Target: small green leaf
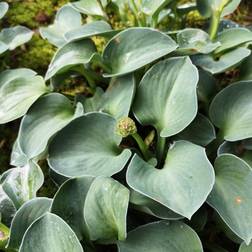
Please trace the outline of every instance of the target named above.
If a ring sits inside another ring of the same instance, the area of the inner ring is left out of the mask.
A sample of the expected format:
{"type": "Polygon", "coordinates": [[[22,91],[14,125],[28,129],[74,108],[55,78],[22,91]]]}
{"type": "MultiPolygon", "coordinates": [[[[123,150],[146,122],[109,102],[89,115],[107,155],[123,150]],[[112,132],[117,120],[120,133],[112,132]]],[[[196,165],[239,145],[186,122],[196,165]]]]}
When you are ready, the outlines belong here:
{"type": "Polygon", "coordinates": [[[190,124],[197,114],[197,98],[196,89],[199,78],[197,68],[193,65],[188,57],[179,57],[162,61],[154,65],[143,77],[137,90],[133,110],[134,114],[141,124],[154,126],[162,137],[168,137],[177,134],[190,124]],[[185,81],[185,76],[187,77],[185,81]]]}
{"type": "Polygon", "coordinates": [[[252,91],[251,87],[252,83],[248,81],[249,82],[239,82],[231,85],[222,90],[214,99],[211,104],[209,113],[212,121],[217,127],[221,129],[224,139],[228,141],[236,141],[252,137],[252,131],[251,127],[252,121],[252,113],[251,109],[252,95],[252,91]]]}
{"type": "Polygon", "coordinates": [[[97,16],[104,17],[105,14],[104,13],[102,9],[102,7],[97,0],[81,0],[79,1],[70,3],[71,6],[78,11],[84,14],[93,16],[97,16]]]}
{"type": "Polygon", "coordinates": [[[88,23],[78,28],[65,33],[64,37],[68,42],[73,41],[79,40],[87,38],[94,36],[110,36],[117,32],[113,30],[112,29],[111,27],[107,22],[103,21],[94,21],[90,23],[88,23]]]}
{"type": "Polygon", "coordinates": [[[14,26],[16,27],[7,28],[3,29],[0,33],[0,41],[7,45],[7,46],[9,50],[13,50],[17,47],[27,42],[32,38],[33,34],[33,32],[29,29],[23,26],[14,26]]]}
{"type": "Polygon", "coordinates": [[[42,97],[38,99],[25,116],[22,120],[20,127],[18,139],[21,150],[29,159],[36,157],[45,151],[47,147],[48,142],[52,136],[68,124],[71,120],[75,118],[75,110],[72,105],[69,99],[62,95],[57,93],[53,93],[42,97]]]}
{"type": "Polygon", "coordinates": [[[204,203],[214,184],[214,171],[206,156],[204,148],[185,141],[177,141],[170,148],[167,155],[163,169],[158,169],[142,160],[139,156],[135,155],[129,165],[126,177],[128,185],[136,191],[162,204],[177,213],[190,219],[192,216],[200,207],[204,203]]]}
{"type": "Polygon", "coordinates": [[[16,140],[13,145],[11,155],[10,161],[10,165],[15,166],[24,166],[28,163],[28,159],[26,155],[22,152],[20,147],[19,144],[18,140],[16,138],[16,140]]]}
{"type": "Polygon", "coordinates": [[[56,17],[53,24],[46,27],[40,28],[40,33],[43,38],[46,39],[52,44],[58,47],[62,47],[66,42],[64,35],[68,32],[75,29],[80,28],[82,24],[82,18],[79,12],[78,12],[68,5],[66,5],[61,8],[57,11],[56,17]],[[68,21],[71,20],[71,22],[68,21]]]}
{"type": "Polygon", "coordinates": [[[84,102],[84,106],[85,112],[101,111],[107,113],[111,115],[117,119],[120,119],[128,116],[132,102],[135,92],[135,80],[133,75],[125,75],[127,76],[120,77],[112,80],[110,84],[105,93],[103,93],[100,88],[94,97],[86,99],[84,102]]]}
{"type": "Polygon", "coordinates": [[[237,48],[235,49],[227,52],[219,57],[215,57],[212,55],[197,55],[193,57],[193,63],[207,71],[213,74],[217,74],[224,73],[224,72],[233,68],[240,64],[246,58],[251,54],[251,50],[244,48],[237,48]]]}
{"type": "Polygon", "coordinates": [[[31,225],[26,232],[21,245],[19,252],[26,252],[30,251],[35,252],[83,252],[82,247],[72,229],[58,216],[51,213],[47,213],[41,217],[31,224],[31,225]]]}
{"type": "Polygon", "coordinates": [[[8,243],[7,246],[8,249],[18,250],[18,249],[21,244],[24,235],[26,231],[33,222],[44,214],[49,211],[52,201],[51,199],[47,198],[35,198],[25,203],[17,212],[13,219],[11,226],[10,238],[8,243]]]}
{"type": "Polygon", "coordinates": [[[157,16],[163,8],[171,2],[174,0],[154,0],[156,1],[150,0],[143,0],[141,6],[141,11],[145,14],[149,16],[157,16]]]}
{"type": "Polygon", "coordinates": [[[177,43],[179,44],[179,48],[177,50],[178,53],[187,55],[191,55],[200,53],[204,54],[208,54],[212,52],[222,44],[218,42],[213,43],[210,39],[209,35],[204,31],[199,29],[191,28],[187,28],[177,33],[177,43]]]}
{"type": "Polygon", "coordinates": [[[124,242],[118,242],[118,248],[120,252],[144,252],[148,251],[163,252],[193,252],[191,251],[199,252],[203,252],[201,242],[195,231],[185,224],[181,222],[175,222],[162,221],[158,222],[151,223],[141,226],[130,232],[129,232],[127,240],[124,242]]]}
{"type": "Polygon", "coordinates": [[[130,28],[121,32],[112,38],[105,48],[103,53],[103,57],[105,62],[110,68],[112,71],[104,76],[108,77],[122,75],[132,72],[174,51],[177,47],[176,43],[167,35],[163,33],[153,29],[149,28],[130,28]]]}
{"type": "Polygon", "coordinates": [[[35,73],[31,71],[25,70],[8,70],[0,74],[0,123],[3,124],[9,122],[18,118],[24,115],[32,104],[42,95],[47,92],[49,92],[49,88],[46,86],[44,81],[42,77],[33,75],[35,73]],[[22,75],[27,72],[27,77],[22,75]]]}
{"type": "Polygon", "coordinates": [[[70,177],[86,175],[95,176],[110,176],[121,171],[127,162],[131,154],[130,150],[127,149],[123,150],[117,146],[121,143],[121,137],[115,134],[116,120],[112,117],[103,113],[90,113],[74,120],[56,135],[49,147],[49,159],[48,159],[50,167],[58,173],[70,177]]]}
{"type": "Polygon", "coordinates": [[[73,230],[77,236],[80,240],[85,239],[89,239],[89,237],[86,225],[84,218],[84,206],[86,198],[87,193],[90,187],[90,186],[94,179],[94,177],[83,176],[85,177],[81,177],[70,179],[63,184],[61,186],[54,197],[51,209],[51,212],[54,213],[63,219],[73,230]]]}
{"type": "Polygon", "coordinates": [[[242,243],[240,246],[239,251],[237,252],[252,252],[252,243],[249,245],[244,244],[246,243],[242,243]]]}
{"type": "Polygon", "coordinates": [[[50,64],[46,74],[45,79],[47,80],[51,78],[57,74],[61,74],[71,69],[72,67],[89,63],[92,58],[93,54],[96,52],[96,48],[94,44],[91,40],[87,39],[85,40],[76,41],[68,43],[58,50],[54,56],[50,64]]]}
{"type": "Polygon", "coordinates": [[[252,32],[249,30],[245,28],[231,28],[233,29],[229,29],[225,30],[222,32],[217,36],[216,41],[220,42],[221,44],[221,46],[216,49],[214,53],[216,54],[223,53],[223,52],[231,49],[250,41],[252,41],[252,32]]]}
{"type": "Polygon", "coordinates": [[[9,5],[5,2],[0,2],[0,19],[4,17],[7,12],[9,8],[9,5]]]}
{"type": "Polygon", "coordinates": [[[2,187],[2,185],[0,185],[0,222],[8,226],[10,226],[12,219],[16,212],[16,208],[14,204],[7,194],[5,192],[2,187]]]}
{"type": "Polygon", "coordinates": [[[8,175],[7,176],[4,180],[2,184],[2,187],[5,192],[13,202],[16,208],[20,208],[22,204],[31,199],[36,197],[36,194],[38,190],[42,185],[44,181],[44,178],[43,173],[38,165],[31,161],[28,164],[23,167],[20,167],[14,168],[8,171],[8,175]]]}
{"type": "Polygon", "coordinates": [[[89,232],[91,240],[98,240],[99,242],[112,243],[117,240],[126,240],[126,218],[128,206],[129,198],[129,190],[114,179],[110,178],[101,177],[97,177],[91,185],[86,198],[84,210],[84,216],[89,232]]]}
{"type": "Polygon", "coordinates": [[[206,146],[216,138],[215,129],[211,122],[210,122],[208,118],[200,114],[198,114],[191,124],[185,129],[173,138],[177,139],[186,140],[198,145],[205,146],[206,146]]]}
{"type": "Polygon", "coordinates": [[[207,201],[218,213],[231,230],[248,244],[252,237],[252,216],[251,212],[252,198],[252,194],[250,188],[252,181],[252,171],[248,164],[239,158],[231,154],[223,154],[217,158],[214,165],[216,173],[216,179],[215,184],[213,190],[209,196],[207,201]]]}

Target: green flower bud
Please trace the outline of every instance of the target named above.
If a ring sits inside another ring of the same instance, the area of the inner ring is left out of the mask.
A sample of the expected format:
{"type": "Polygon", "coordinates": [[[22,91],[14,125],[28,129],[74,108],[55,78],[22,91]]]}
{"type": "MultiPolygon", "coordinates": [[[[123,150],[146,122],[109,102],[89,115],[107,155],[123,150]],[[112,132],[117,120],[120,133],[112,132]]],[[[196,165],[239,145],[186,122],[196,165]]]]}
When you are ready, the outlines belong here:
{"type": "Polygon", "coordinates": [[[135,123],[131,118],[127,117],[121,119],[117,122],[116,129],[116,133],[121,136],[125,138],[126,137],[130,135],[137,133],[137,128],[135,123]]]}

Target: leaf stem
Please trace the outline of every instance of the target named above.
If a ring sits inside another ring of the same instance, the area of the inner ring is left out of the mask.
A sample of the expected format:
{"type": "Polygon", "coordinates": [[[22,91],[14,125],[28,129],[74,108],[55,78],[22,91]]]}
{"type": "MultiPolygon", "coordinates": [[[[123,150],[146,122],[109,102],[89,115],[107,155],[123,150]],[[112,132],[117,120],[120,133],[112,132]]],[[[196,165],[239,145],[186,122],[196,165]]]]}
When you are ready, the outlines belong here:
{"type": "Polygon", "coordinates": [[[162,163],[163,158],[165,149],[166,142],[166,138],[161,137],[159,131],[158,133],[157,146],[156,151],[157,149],[157,156],[159,163],[162,163]]]}
{"type": "Polygon", "coordinates": [[[210,39],[213,40],[215,39],[218,32],[221,15],[221,12],[219,11],[215,11],[217,12],[214,12],[211,18],[211,22],[209,34],[210,34],[210,39]]]}
{"type": "Polygon", "coordinates": [[[148,147],[145,143],[141,137],[138,133],[133,133],[135,134],[130,135],[134,138],[138,145],[146,161],[147,161],[151,158],[151,154],[149,150],[148,151],[148,147]]]}

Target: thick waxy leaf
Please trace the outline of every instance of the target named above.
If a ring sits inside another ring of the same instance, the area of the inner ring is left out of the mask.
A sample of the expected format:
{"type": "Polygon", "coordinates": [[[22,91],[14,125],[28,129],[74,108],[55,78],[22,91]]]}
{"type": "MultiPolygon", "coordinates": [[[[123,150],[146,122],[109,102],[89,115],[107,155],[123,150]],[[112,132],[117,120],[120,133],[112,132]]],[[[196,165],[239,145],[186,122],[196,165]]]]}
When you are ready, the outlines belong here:
{"type": "Polygon", "coordinates": [[[29,228],[26,232],[20,248],[19,252],[26,252],[30,251],[35,252],[83,252],[82,247],[73,231],[61,218],[56,215],[49,213],[47,213],[41,217],[34,222],[29,228]]]}
{"type": "Polygon", "coordinates": [[[87,224],[91,240],[97,240],[101,242],[112,242],[118,240],[126,240],[126,218],[129,199],[129,190],[118,182],[112,178],[98,177],[94,181],[91,185],[87,195],[84,210],[84,217],[87,224]]]}
{"type": "Polygon", "coordinates": [[[90,186],[94,179],[94,177],[81,177],[70,179],[63,184],[55,195],[51,209],[51,212],[56,214],[62,218],[74,231],[80,240],[84,238],[89,238],[84,217],[84,206],[86,198],[87,193],[90,187],[90,186]]]}
{"type": "Polygon", "coordinates": [[[33,222],[44,214],[49,211],[52,201],[51,199],[47,198],[35,198],[25,203],[17,212],[13,220],[11,225],[11,229],[10,238],[7,246],[9,250],[10,249],[14,249],[18,250],[19,246],[21,245],[22,239],[26,231],[33,222]]]}
{"type": "Polygon", "coordinates": [[[190,227],[185,224],[181,222],[175,222],[161,221],[159,222],[151,223],[137,228],[129,233],[126,242],[118,242],[118,247],[120,252],[131,252],[135,251],[140,252],[152,251],[159,252],[187,252],[191,251],[204,252],[199,238],[196,233],[190,227]]]}
{"type": "Polygon", "coordinates": [[[9,50],[13,50],[17,47],[27,42],[32,38],[33,32],[27,28],[22,26],[15,26],[17,27],[7,28],[3,29],[0,33],[0,41],[6,45],[9,50]]]}
{"type": "Polygon", "coordinates": [[[2,187],[2,185],[0,185],[0,222],[6,224],[4,225],[10,226],[12,219],[16,212],[16,208],[15,208],[14,204],[7,194],[5,192],[2,187]]]}
{"type": "Polygon", "coordinates": [[[135,155],[128,168],[127,175],[127,182],[131,188],[140,193],[145,195],[162,204],[177,213],[190,219],[192,216],[200,207],[204,202],[212,189],[214,182],[214,171],[206,156],[204,148],[201,147],[186,141],[178,141],[171,146],[168,152],[164,166],[162,169],[157,169],[151,165],[142,160],[139,156],[135,155]]]}
{"type": "Polygon", "coordinates": [[[122,138],[115,134],[116,120],[107,114],[99,113],[90,113],[74,120],[56,135],[49,147],[49,166],[58,173],[69,177],[85,175],[98,176],[110,176],[122,170],[132,153],[127,149],[123,151],[118,147],[122,138]]]}
{"type": "Polygon", "coordinates": [[[164,219],[171,220],[175,220],[182,219],[183,217],[175,213],[163,205],[137,192],[132,190],[130,194],[130,203],[134,204],[134,208],[135,208],[140,211],[159,218],[164,219]]]}
{"type": "Polygon", "coordinates": [[[53,24],[47,27],[41,28],[40,31],[41,36],[45,39],[48,39],[48,41],[58,47],[59,47],[63,46],[66,42],[64,35],[68,32],[75,29],[81,27],[82,23],[81,16],[79,12],[78,12],[68,5],[66,5],[59,9],[59,10],[56,15],[56,17],[53,24]]]}
{"type": "Polygon", "coordinates": [[[141,8],[142,12],[149,16],[154,16],[158,15],[162,8],[166,5],[173,1],[174,0],[154,0],[156,1],[150,0],[143,0],[141,6],[141,8]]]}
{"type": "Polygon", "coordinates": [[[202,15],[206,17],[211,17],[209,16],[213,15],[218,12],[221,12],[222,16],[224,16],[230,14],[237,8],[241,1],[242,0],[197,0],[197,5],[199,10],[202,15]]]}
{"type": "Polygon", "coordinates": [[[104,60],[111,69],[111,73],[106,74],[107,77],[111,76],[122,75],[136,70],[168,54],[176,49],[177,47],[176,43],[167,35],[156,30],[148,28],[129,28],[115,36],[107,45],[104,51],[103,56],[104,60]]]}
{"type": "Polygon", "coordinates": [[[215,50],[215,54],[217,54],[230,49],[238,46],[247,42],[252,41],[252,33],[250,30],[243,28],[235,28],[231,29],[228,29],[219,34],[216,40],[220,42],[221,44],[222,45],[215,50]]]}
{"type": "Polygon", "coordinates": [[[48,142],[52,136],[69,123],[76,116],[75,111],[69,99],[62,95],[57,93],[53,93],[42,97],[36,101],[36,102],[31,108],[22,120],[18,139],[20,147],[23,153],[30,159],[31,159],[41,154],[46,149],[48,142]]]}
{"type": "Polygon", "coordinates": [[[39,166],[31,161],[26,165],[27,166],[14,168],[10,170],[2,185],[3,189],[12,201],[17,209],[23,204],[27,201],[35,197],[36,197],[36,193],[41,186],[42,186],[44,179],[43,173],[42,172],[39,166]]]}
{"type": "Polygon", "coordinates": [[[252,80],[252,73],[251,69],[252,61],[252,55],[251,55],[245,59],[241,66],[240,70],[240,74],[239,79],[242,80],[252,80]]]}
{"type": "Polygon", "coordinates": [[[47,80],[53,77],[54,75],[63,73],[68,70],[75,66],[86,64],[90,61],[93,55],[96,51],[96,48],[94,44],[91,40],[87,39],[88,40],[83,40],[71,42],[67,44],[58,50],[54,56],[51,62],[47,71],[45,79],[47,80]]]}
{"type": "Polygon", "coordinates": [[[252,252],[252,243],[249,245],[244,244],[246,243],[242,243],[239,249],[239,252],[252,252]]]}
{"type": "Polygon", "coordinates": [[[49,88],[46,87],[43,78],[39,76],[34,76],[33,71],[25,77],[18,76],[22,71],[25,75],[26,70],[8,70],[7,72],[3,72],[0,76],[1,81],[0,82],[0,122],[1,124],[9,122],[18,118],[24,115],[32,104],[42,95],[47,92],[49,92],[49,88]],[[17,74],[16,79],[15,74],[17,74]]]}
{"type": "Polygon", "coordinates": [[[73,7],[73,8],[82,13],[88,15],[95,16],[99,16],[104,17],[105,13],[103,12],[102,7],[97,0],[82,0],[75,2],[69,4],[73,7]]]}
{"type": "Polygon", "coordinates": [[[94,97],[86,99],[84,103],[84,108],[86,113],[87,112],[100,111],[105,112],[111,115],[117,119],[120,119],[128,116],[132,102],[135,92],[135,81],[133,75],[128,75],[119,78],[113,79],[110,84],[105,93],[97,90],[96,94],[94,97]]]}
{"type": "Polygon", "coordinates": [[[175,135],[175,139],[179,139],[186,140],[199,145],[206,146],[216,138],[215,129],[211,122],[210,122],[208,118],[200,114],[198,114],[194,120],[186,129],[181,132],[176,136],[175,135]]]}
{"type": "Polygon", "coordinates": [[[9,7],[7,3],[5,2],[0,2],[0,19],[4,17],[7,12],[9,7]]]}
{"type": "Polygon", "coordinates": [[[213,55],[198,55],[193,57],[193,61],[196,65],[213,74],[217,74],[222,73],[230,69],[235,67],[240,64],[243,60],[251,54],[251,50],[244,48],[237,48],[220,56],[215,58],[213,55]]]}
{"type": "Polygon", "coordinates": [[[1,54],[6,51],[8,50],[8,45],[7,45],[4,43],[0,41],[0,54],[1,54]]]}
{"type": "Polygon", "coordinates": [[[207,202],[218,212],[221,217],[231,230],[248,244],[252,237],[252,216],[251,212],[252,198],[252,193],[250,189],[252,181],[252,171],[248,164],[239,158],[233,155],[229,154],[223,154],[217,158],[215,162],[216,180],[213,190],[209,196],[207,202]]]}
{"type": "Polygon", "coordinates": [[[103,21],[93,21],[95,22],[88,23],[82,26],[77,29],[72,30],[66,33],[64,36],[67,41],[74,41],[87,38],[98,35],[100,36],[104,36],[109,35],[115,33],[115,31],[113,31],[111,27],[107,22],[103,21]]]}
{"type": "Polygon", "coordinates": [[[212,121],[217,127],[221,129],[224,139],[228,141],[236,141],[252,137],[252,131],[251,127],[252,121],[252,113],[251,109],[252,103],[252,97],[251,82],[240,82],[229,86],[222,90],[214,99],[210,107],[210,117],[212,121]]]}
{"type": "Polygon", "coordinates": [[[176,134],[183,130],[187,126],[189,125],[196,115],[197,111],[197,98],[196,89],[198,81],[198,73],[197,68],[193,65],[188,57],[179,57],[162,61],[154,65],[145,75],[141,81],[137,91],[133,110],[136,117],[143,125],[153,125],[162,137],[168,137],[176,134]],[[185,81],[185,76],[187,77],[185,81]]]}
{"type": "Polygon", "coordinates": [[[178,53],[182,54],[191,55],[200,53],[205,54],[211,53],[213,51],[221,45],[219,42],[213,43],[210,39],[209,35],[204,31],[199,29],[189,28],[188,28],[177,33],[177,43],[179,44],[179,48],[177,50],[178,53]]]}

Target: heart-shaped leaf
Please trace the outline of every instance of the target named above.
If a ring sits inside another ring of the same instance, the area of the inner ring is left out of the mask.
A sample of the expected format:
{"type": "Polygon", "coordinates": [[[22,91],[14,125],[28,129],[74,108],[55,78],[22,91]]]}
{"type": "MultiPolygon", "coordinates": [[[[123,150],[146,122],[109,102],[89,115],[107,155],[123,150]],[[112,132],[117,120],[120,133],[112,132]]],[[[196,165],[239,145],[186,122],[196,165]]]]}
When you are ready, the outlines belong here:
{"type": "Polygon", "coordinates": [[[39,76],[35,76],[33,72],[30,72],[26,70],[9,70],[0,74],[0,122],[1,124],[9,122],[18,118],[24,115],[32,104],[42,95],[47,92],[49,92],[49,88],[45,84],[43,78],[39,76]],[[23,76],[27,71],[27,76],[23,78],[23,76]]]}
{"type": "Polygon", "coordinates": [[[24,117],[21,122],[18,140],[19,141],[19,145],[23,153],[30,159],[31,159],[39,155],[46,150],[47,144],[51,137],[70,122],[76,116],[75,111],[69,99],[62,95],[57,93],[53,93],[42,97],[38,99],[28,112],[24,117]]]}
{"type": "Polygon", "coordinates": [[[160,203],[177,213],[190,219],[205,201],[208,195],[211,191],[214,183],[214,171],[206,156],[204,148],[185,141],[177,141],[170,148],[167,155],[163,169],[157,169],[153,166],[142,160],[139,156],[135,155],[129,165],[126,177],[127,178],[127,182],[131,188],[140,193],[147,196],[160,203]]]}
{"type": "Polygon", "coordinates": [[[136,192],[137,191],[132,190],[130,194],[130,203],[134,205],[134,209],[135,208],[140,211],[156,217],[161,219],[174,220],[178,220],[183,218],[183,217],[175,213],[163,205],[141,194],[136,192]]]}
{"type": "Polygon", "coordinates": [[[248,244],[252,237],[252,216],[251,212],[252,198],[252,193],[250,189],[252,181],[252,171],[248,164],[239,158],[231,154],[223,154],[217,158],[214,165],[216,173],[216,179],[215,184],[213,190],[209,196],[207,201],[218,213],[231,230],[248,244]]]}
{"type": "Polygon", "coordinates": [[[54,75],[63,73],[75,66],[81,65],[89,63],[93,55],[96,51],[96,48],[94,44],[91,40],[87,39],[85,40],[75,41],[68,43],[58,50],[54,56],[50,64],[46,74],[45,79],[47,80],[53,77],[54,75]]]}
{"type": "Polygon", "coordinates": [[[202,114],[198,114],[191,124],[184,130],[177,135],[176,134],[175,139],[179,139],[186,140],[198,145],[205,146],[209,144],[211,142],[216,138],[215,129],[214,127],[207,117],[203,116],[202,114]]]}
{"type": "Polygon", "coordinates": [[[112,35],[117,31],[113,31],[111,27],[107,22],[103,21],[93,21],[95,22],[88,23],[78,28],[65,33],[64,37],[68,42],[70,41],[74,41],[83,39],[88,38],[94,36],[108,36],[112,35]]]}
{"type": "Polygon", "coordinates": [[[58,216],[51,213],[47,213],[41,217],[34,222],[31,225],[26,232],[21,245],[19,252],[26,252],[28,251],[37,252],[83,252],[82,247],[72,229],[58,216]],[[43,237],[43,239],[40,238],[43,237]]]}
{"type": "Polygon", "coordinates": [[[84,175],[97,176],[111,176],[123,169],[131,154],[131,152],[127,149],[122,151],[122,149],[118,147],[121,141],[121,137],[115,134],[116,120],[112,117],[103,113],[90,113],[74,120],[56,135],[49,147],[49,159],[48,159],[50,167],[56,172],[65,176],[71,177],[84,175]],[[65,145],[61,145],[63,141],[65,145]]]}
{"type": "Polygon", "coordinates": [[[141,124],[146,125],[153,125],[162,137],[168,137],[177,134],[192,122],[197,113],[197,98],[196,89],[198,81],[198,73],[197,68],[193,65],[188,57],[179,57],[162,61],[154,65],[144,76],[137,90],[133,110],[134,114],[141,124]],[[185,76],[187,77],[185,82],[185,76]]]}
{"type": "Polygon", "coordinates": [[[228,29],[219,34],[216,40],[217,41],[221,43],[221,46],[219,47],[215,50],[215,54],[218,54],[231,49],[247,42],[252,41],[252,33],[250,30],[243,28],[231,28],[233,29],[228,29]]]}
{"type": "Polygon", "coordinates": [[[61,8],[57,11],[56,17],[54,21],[54,24],[50,25],[47,27],[40,28],[40,33],[43,38],[46,39],[52,44],[58,47],[62,47],[66,42],[64,35],[68,32],[75,29],[80,28],[82,24],[82,19],[80,13],[78,12],[68,5],[66,5],[61,8]]]}
{"type": "Polygon", "coordinates": [[[102,7],[97,0],[81,0],[79,1],[70,3],[71,6],[78,11],[82,13],[87,15],[96,16],[105,17],[105,13],[103,12],[102,7]]]}
{"type": "Polygon", "coordinates": [[[246,243],[242,243],[240,247],[238,252],[252,252],[252,243],[249,245],[244,244],[246,243]]]}
{"type": "Polygon", "coordinates": [[[85,177],[81,177],[70,179],[63,184],[62,185],[57,192],[54,198],[52,203],[51,212],[56,214],[62,218],[73,230],[81,241],[83,239],[89,239],[89,237],[84,218],[84,206],[86,198],[87,193],[90,187],[90,186],[94,179],[94,177],[83,176],[85,177]]]}
{"type": "Polygon", "coordinates": [[[16,208],[20,208],[22,204],[23,204],[27,201],[35,197],[36,197],[36,193],[38,190],[42,185],[44,181],[44,178],[43,173],[38,165],[31,161],[26,165],[27,166],[14,168],[9,171],[7,176],[4,180],[2,186],[2,187],[5,192],[13,202],[16,208]]]}
{"type": "Polygon", "coordinates": [[[224,54],[219,57],[216,57],[212,55],[197,55],[193,57],[193,63],[207,71],[213,74],[217,74],[222,73],[230,69],[235,67],[240,64],[243,60],[251,54],[251,50],[244,48],[237,48],[224,54]]]}
{"type": "Polygon", "coordinates": [[[21,244],[24,235],[26,231],[33,222],[44,214],[49,211],[52,201],[51,199],[47,198],[36,198],[27,202],[19,209],[14,217],[11,225],[11,229],[9,241],[7,247],[9,249],[18,250],[18,249],[21,244]]]}
{"type": "Polygon", "coordinates": [[[186,29],[178,32],[177,35],[177,43],[179,44],[179,48],[177,50],[178,53],[187,55],[189,54],[191,55],[200,53],[205,54],[211,53],[212,52],[221,45],[219,42],[215,42],[215,43],[211,41],[209,35],[205,31],[198,29],[192,28],[188,28],[186,29]]]}
{"type": "Polygon", "coordinates": [[[126,218],[129,199],[129,190],[121,184],[115,180],[111,178],[97,177],[91,185],[86,198],[84,210],[84,216],[89,232],[91,240],[96,240],[107,243],[109,242],[113,242],[117,240],[126,240],[126,218]]]}
{"type": "Polygon", "coordinates": [[[129,75],[114,79],[113,78],[110,84],[105,93],[101,91],[97,91],[97,93],[94,97],[86,99],[84,103],[84,108],[86,113],[87,112],[100,111],[105,112],[111,115],[117,119],[120,119],[128,116],[132,102],[135,92],[135,80],[133,75],[129,75]]]}
{"type": "Polygon", "coordinates": [[[127,73],[132,72],[176,50],[177,46],[175,42],[167,35],[163,33],[153,29],[147,28],[130,28],[121,32],[112,38],[106,47],[103,53],[103,58],[105,62],[110,68],[112,71],[104,76],[109,77],[119,75],[123,75],[127,73]]]}
{"type": "Polygon", "coordinates": [[[210,117],[212,121],[217,127],[221,129],[224,139],[228,141],[236,141],[252,137],[252,131],[251,127],[252,119],[251,105],[252,97],[251,82],[238,82],[227,87],[217,94],[212,103],[209,110],[210,117]]]}
{"type": "Polygon", "coordinates": [[[9,7],[7,3],[5,2],[0,2],[0,19],[4,17],[7,12],[9,7]]]}
{"type": "Polygon", "coordinates": [[[5,192],[2,187],[2,185],[0,185],[0,222],[8,226],[10,226],[12,220],[14,215],[15,215],[16,211],[16,206],[15,208],[14,204],[7,194],[5,192]]]}
{"type": "Polygon", "coordinates": [[[139,227],[129,233],[126,242],[118,242],[118,247],[120,252],[131,252],[135,251],[140,252],[152,251],[159,252],[186,252],[191,251],[204,252],[200,240],[195,231],[185,224],[181,222],[175,222],[161,221],[147,224],[139,227]]]}
{"type": "Polygon", "coordinates": [[[16,27],[7,28],[3,29],[0,33],[0,41],[3,42],[7,46],[9,50],[13,50],[17,47],[27,42],[32,38],[33,34],[33,32],[29,29],[23,26],[14,26],[16,27]]]}

